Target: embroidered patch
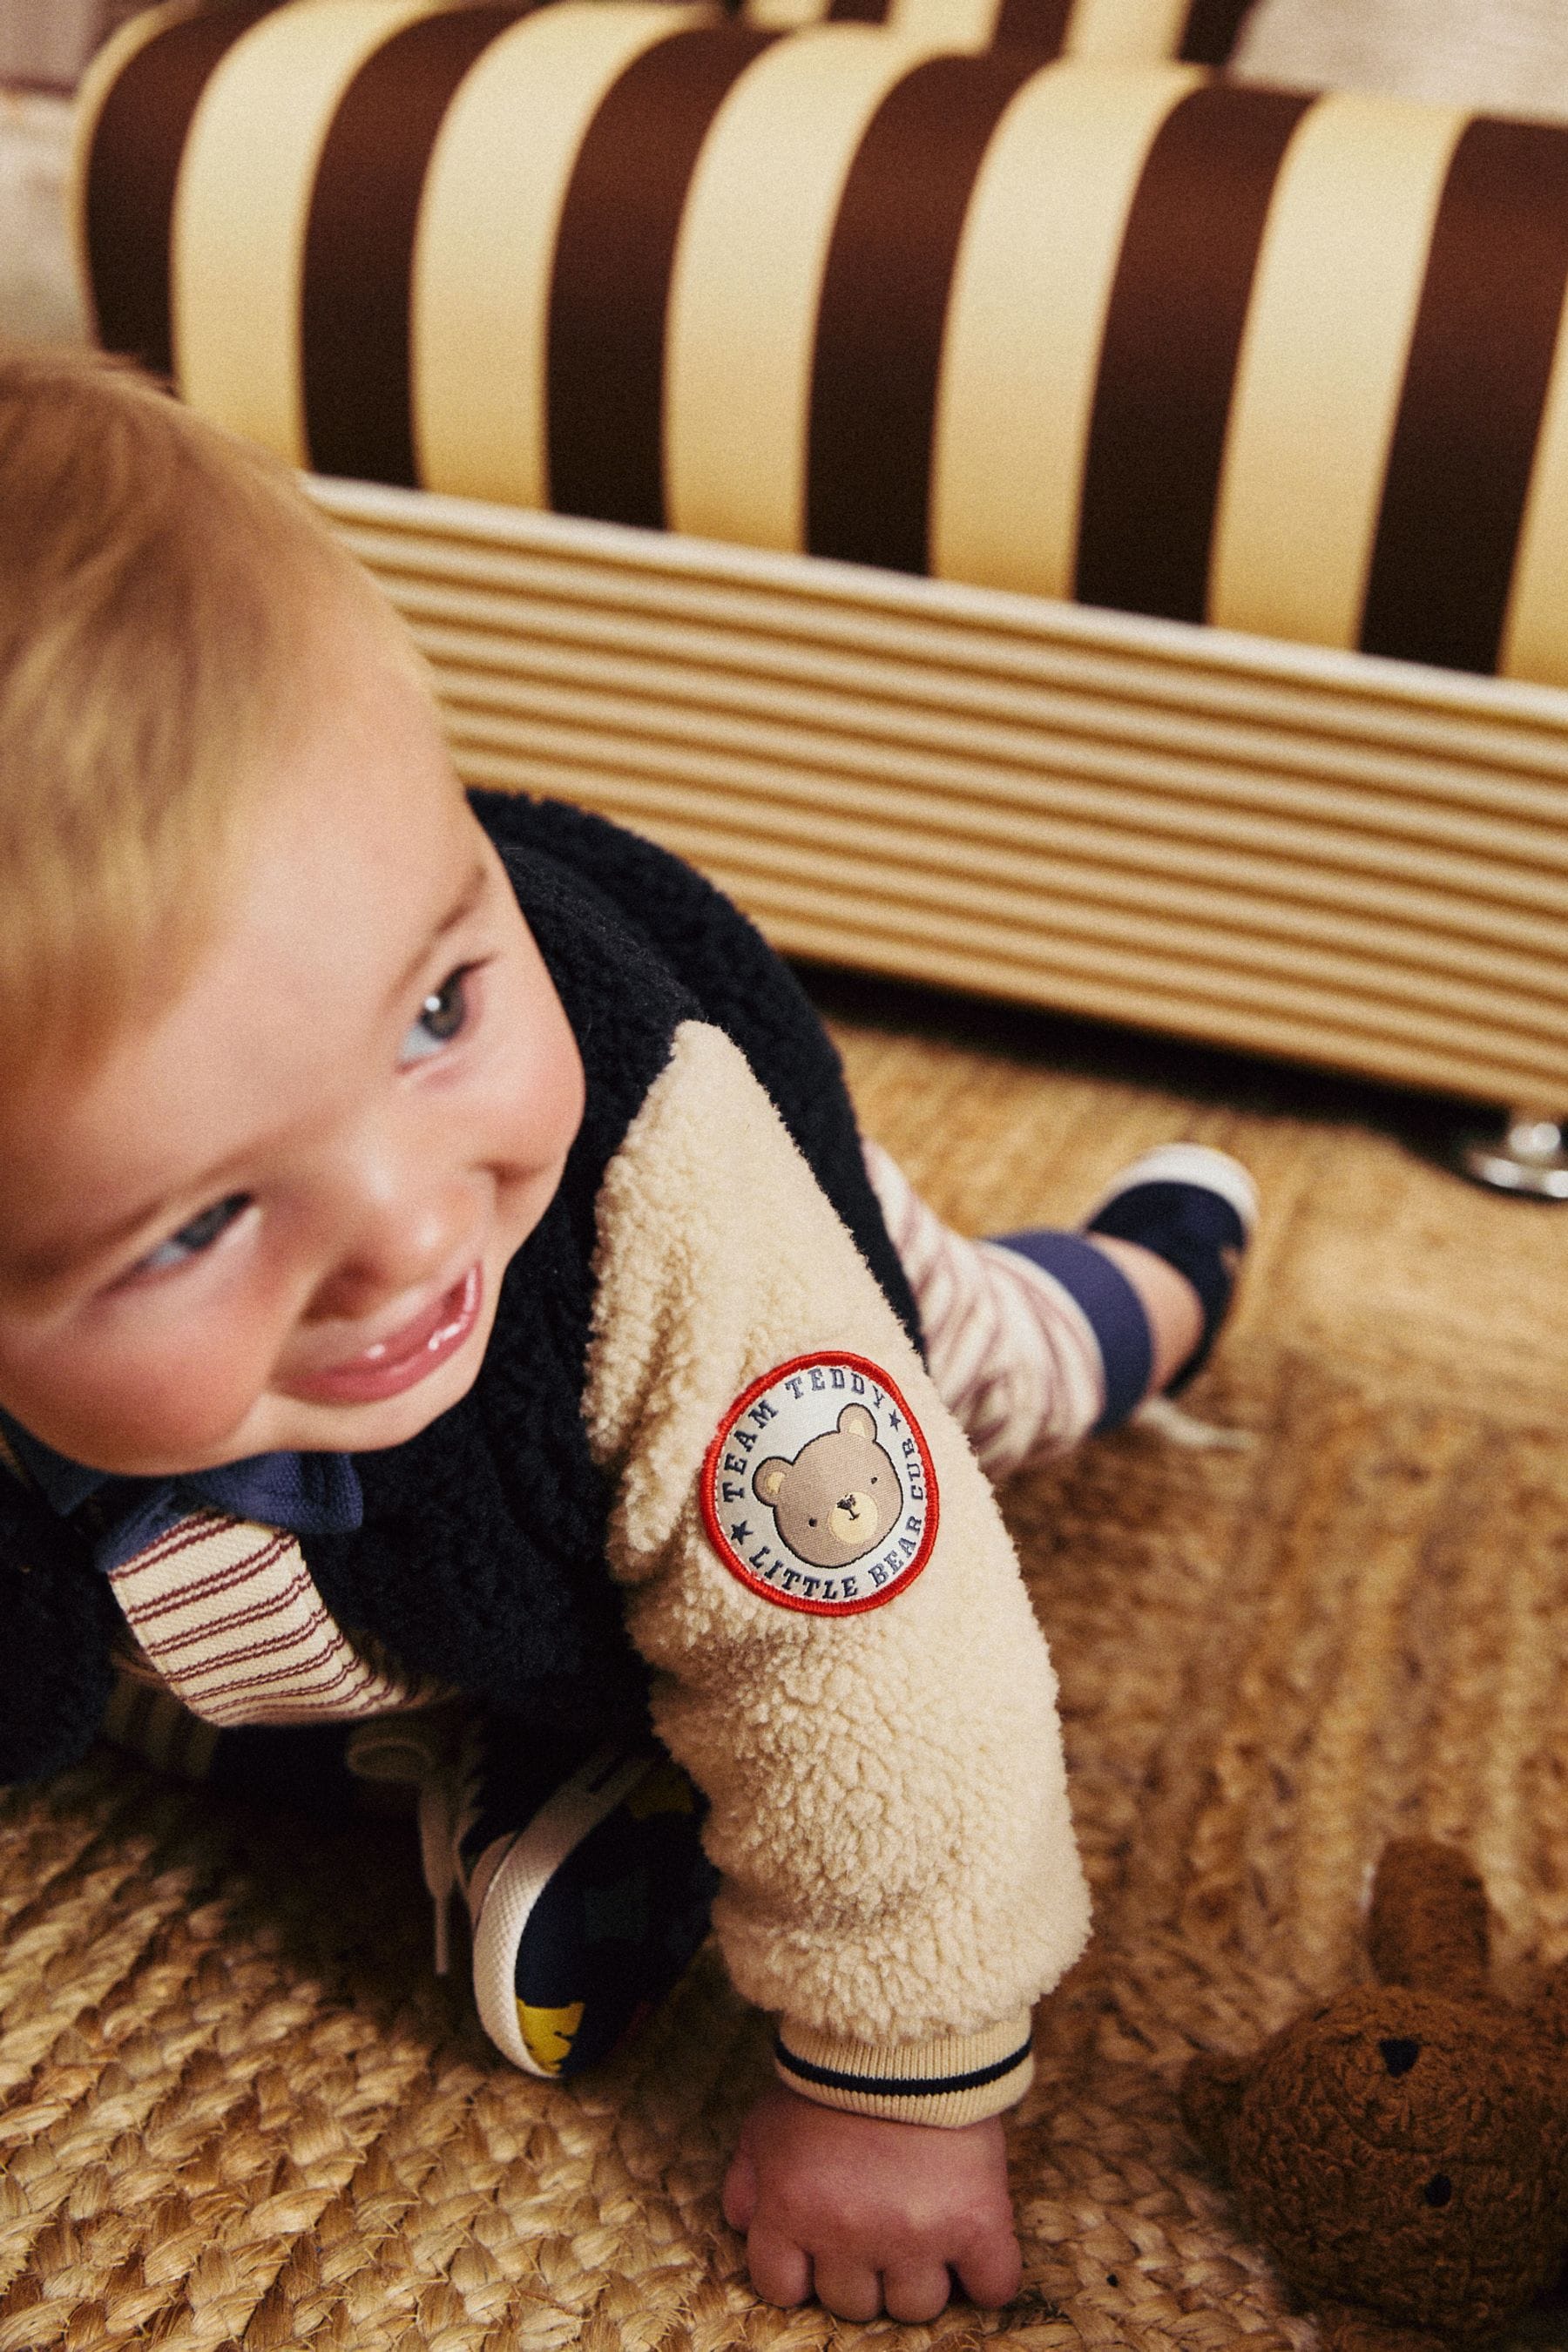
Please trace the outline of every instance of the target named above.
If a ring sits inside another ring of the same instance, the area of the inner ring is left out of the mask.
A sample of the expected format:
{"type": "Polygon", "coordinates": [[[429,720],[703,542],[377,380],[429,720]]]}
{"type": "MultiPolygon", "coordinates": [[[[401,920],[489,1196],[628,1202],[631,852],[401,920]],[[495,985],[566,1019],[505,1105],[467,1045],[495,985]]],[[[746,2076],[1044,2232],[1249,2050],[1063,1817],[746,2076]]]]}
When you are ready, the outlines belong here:
{"type": "Polygon", "coordinates": [[[780,1365],[752,1384],[727,1412],[705,1456],[700,1492],[707,1535],[726,1567],[749,1588],[782,1606],[819,1614],[847,1615],[884,1605],[913,1581],[928,1561],[938,1527],[938,1496],[930,1450],[898,1387],[877,1365],[860,1357],[833,1352],[806,1355],[780,1365]]]}

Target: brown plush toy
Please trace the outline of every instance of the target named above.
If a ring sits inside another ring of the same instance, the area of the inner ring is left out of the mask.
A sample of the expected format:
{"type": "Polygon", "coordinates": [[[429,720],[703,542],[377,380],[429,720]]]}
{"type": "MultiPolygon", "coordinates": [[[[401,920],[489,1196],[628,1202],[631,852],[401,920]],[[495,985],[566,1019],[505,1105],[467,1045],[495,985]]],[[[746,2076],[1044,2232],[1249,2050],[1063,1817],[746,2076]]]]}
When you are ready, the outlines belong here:
{"type": "Polygon", "coordinates": [[[1194,2138],[1230,2182],[1246,2225],[1318,2312],[1327,2352],[1436,2352],[1484,2343],[1559,2274],[1568,2245],[1568,1962],[1551,1973],[1528,2015],[1500,2001],[1488,1986],[1489,1909],[1481,1880],[1461,1853],[1426,1841],[1392,1843],[1377,1870],[1366,1936],[1378,1985],[1352,1990],[1290,2023],[1249,2058],[1195,2056],[1181,2085],[1182,2112],[1194,2138]]]}

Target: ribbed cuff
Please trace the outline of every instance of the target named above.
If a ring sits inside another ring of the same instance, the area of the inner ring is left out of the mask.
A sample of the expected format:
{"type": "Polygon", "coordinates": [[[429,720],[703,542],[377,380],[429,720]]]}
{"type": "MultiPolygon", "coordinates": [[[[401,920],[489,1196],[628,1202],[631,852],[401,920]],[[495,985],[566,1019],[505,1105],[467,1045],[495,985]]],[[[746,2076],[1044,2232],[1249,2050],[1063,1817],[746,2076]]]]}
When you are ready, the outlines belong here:
{"type": "Polygon", "coordinates": [[[1103,1367],[1104,1396],[1095,1432],[1106,1431],[1124,1422],[1141,1402],[1151,1383],[1153,1359],[1149,1317],[1132,1283],[1112,1258],[1081,1235],[1048,1230],[1033,1230],[997,1237],[994,1245],[1013,1251],[1055,1280],[1073,1299],[1093,1332],[1103,1367]]]}
{"type": "Polygon", "coordinates": [[[779,2076],[789,2087],[822,2105],[889,2119],[943,2126],[963,2126],[1002,2112],[1021,2098],[1034,2076],[1029,2013],[1025,2011],[975,2035],[946,2035],[924,2042],[877,2046],[842,2040],[785,2019],[774,2042],[774,2061],[779,2076]]]}

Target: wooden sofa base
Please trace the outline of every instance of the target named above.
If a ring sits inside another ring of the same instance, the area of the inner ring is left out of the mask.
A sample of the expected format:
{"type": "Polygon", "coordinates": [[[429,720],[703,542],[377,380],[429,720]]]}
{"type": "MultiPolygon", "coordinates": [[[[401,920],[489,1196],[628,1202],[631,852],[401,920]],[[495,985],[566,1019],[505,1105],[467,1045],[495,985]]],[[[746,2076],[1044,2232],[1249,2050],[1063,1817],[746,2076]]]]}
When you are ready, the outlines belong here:
{"type": "Polygon", "coordinates": [[[406,616],[431,662],[465,781],[565,795],[647,833],[710,872],[785,951],[1504,1104],[1568,1108],[1568,694],[820,562],[319,478],[314,497],[406,616]]]}

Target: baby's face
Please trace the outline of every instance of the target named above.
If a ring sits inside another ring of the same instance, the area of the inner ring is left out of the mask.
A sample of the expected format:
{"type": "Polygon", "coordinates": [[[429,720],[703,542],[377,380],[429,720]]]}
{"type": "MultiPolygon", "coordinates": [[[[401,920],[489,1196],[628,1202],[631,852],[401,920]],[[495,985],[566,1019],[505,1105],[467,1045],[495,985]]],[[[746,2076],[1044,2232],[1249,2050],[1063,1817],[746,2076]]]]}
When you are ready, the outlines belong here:
{"type": "Polygon", "coordinates": [[[432,712],[418,690],[361,639],[348,645],[332,703],[247,824],[238,879],[187,985],[151,1023],[123,1031],[95,1066],[0,1102],[0,1406],[55,1449],[108,1472],[163,1475],[280,1449],[360,1451],[402,1443],[467,1392],[483,1358],[504,1268],[552,1199],[582,1115],[584,1077],[574,1035],[497,857],[460,795],[432,712]]]}

